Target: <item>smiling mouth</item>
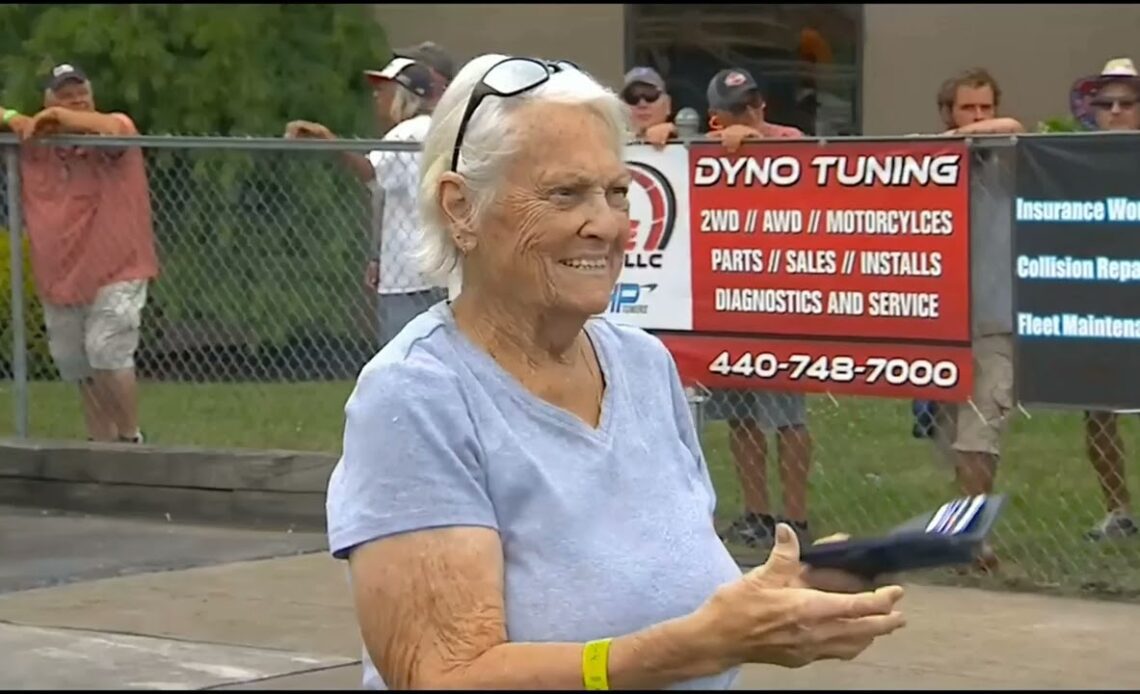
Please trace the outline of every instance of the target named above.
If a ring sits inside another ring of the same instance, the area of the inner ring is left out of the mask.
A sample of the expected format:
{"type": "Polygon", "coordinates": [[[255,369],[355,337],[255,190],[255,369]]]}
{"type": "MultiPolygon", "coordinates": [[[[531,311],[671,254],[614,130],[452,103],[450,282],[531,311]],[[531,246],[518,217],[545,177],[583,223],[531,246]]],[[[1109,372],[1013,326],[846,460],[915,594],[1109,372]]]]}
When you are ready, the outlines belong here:
{"type": "Polygon", "coordinates": [[[584,272],[599,272],[606,271],[609,266],[609,261],[605,259],[593,259],[589,260],[579,259],[565,260],[558,261],[560,265],[576,270],[584,272]]]}

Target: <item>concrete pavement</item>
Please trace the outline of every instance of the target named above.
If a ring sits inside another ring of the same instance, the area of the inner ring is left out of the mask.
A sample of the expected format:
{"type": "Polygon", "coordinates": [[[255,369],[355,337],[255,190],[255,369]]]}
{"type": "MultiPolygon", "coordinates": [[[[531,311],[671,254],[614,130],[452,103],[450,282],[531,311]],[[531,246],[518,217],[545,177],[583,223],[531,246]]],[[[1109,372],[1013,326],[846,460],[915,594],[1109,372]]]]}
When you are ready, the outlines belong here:
{"type": "Polygon", "coordinates": [[[316,673],[351,663],[353,659],[318,655],[312,656],[285,651],[231,646],[92,631],[22,626],[0,623],[0,660],[3,664],[0,686],[13,689],[37,688],[51,690],[97,688],[137,689],[204,689],[239,681],[249,682],[302,672],[316,673]]]}
{"type": "Polygon", "coordinates": [[[0,593],[120,575],[181,569],[233,561],[274,557],[321,550],[327,544],[324,533],[299,533],[288,531],[241,530],[212,526],[174,523],[161,516],[150,519],[113,518],[35,509],[0,506],[0,593]]]}
{"type": "MultiPolygon", "coordinates": [[[[235,552],[194,567],[108,577],[0,593],[0,688],[93,688],[338,689],[359,687],[359,638],[346,587],[344,566],[321,552],[299,555],[286,547],[289,556],[234,562],[235,552]]],[[[763,666],[746,668],[741,688],[774,689],[964,689],[1070,689],[1129,689],[1140,683],[1140,662],[1131,639],[1140,626],[1140,606],[942,587],[910,586],[905,602],[909,625],[904,631],[876,645],[855,662],[818,664],[795,671],[763,666]]],[[[278,538],[242,536],[246,553],[261,554],[278,538]]],[[[203,528],[170,528],[173,535],[201,533],[203,528]]],[[[208,529],[222,538],[232,531],[208,529]]]]}

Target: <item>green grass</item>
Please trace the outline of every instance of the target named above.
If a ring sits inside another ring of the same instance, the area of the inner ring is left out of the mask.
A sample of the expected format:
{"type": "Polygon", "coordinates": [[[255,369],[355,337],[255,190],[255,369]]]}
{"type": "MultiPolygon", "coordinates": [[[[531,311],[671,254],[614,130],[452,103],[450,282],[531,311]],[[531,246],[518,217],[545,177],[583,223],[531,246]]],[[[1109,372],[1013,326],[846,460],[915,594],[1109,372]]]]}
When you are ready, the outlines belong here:
{"type": "MultiPolygon", "coordinates": [[[[982,581],[981,585],[1140,599],[1140,538],[1094,546],[1080,537],[1101,515],[1102,506],[1094,475],[1083,451],[1082,422],[1078,412],[1033,411],[1030,419],[1017,416],[1007,437],[997,487],[1011,497],[993,538],[1004,563],[1001,578],[982,581]]],[[[811,518],[816,534],[841,531],[856,535],[872,535],[955,496],[950,470],[940,463],[930,442],[911,438],[909,402],[812,396],[810,422],[815,444],[810,496],[811,518]]],[[[156,444],[288,449],[335,452],[340,449],[344,403],[352,386],[349,382],[283,384],[200,384],[144,383],[141,392],[145,431],[156,444]]],[[[31,384],[31,431],[36,438],[69,439],[82,437],[80,410],[72,389],[60,383],[31,384]]],[[[729,456],[726,427],[715,421],[704,430],[704,447],[719,495],[718,515],[724,521],[740,511],[739,487],[729,456]]],[[[1129,477],[1135,485],[1140,478],[1136,417],[1126,416],[1120,421],[1130,459],[1129,477]]],[[[9,387],[0,386],[0,436],[12,434],[12,395],[9,387]]],[[[946,572],[931,572],[923,580],[978,583],[946,572]]],[[[773,495],[778,495],[778,474],[770,474],[773,495]]],[[[735,547],[744,562],[756,558],[735,547]]]]}

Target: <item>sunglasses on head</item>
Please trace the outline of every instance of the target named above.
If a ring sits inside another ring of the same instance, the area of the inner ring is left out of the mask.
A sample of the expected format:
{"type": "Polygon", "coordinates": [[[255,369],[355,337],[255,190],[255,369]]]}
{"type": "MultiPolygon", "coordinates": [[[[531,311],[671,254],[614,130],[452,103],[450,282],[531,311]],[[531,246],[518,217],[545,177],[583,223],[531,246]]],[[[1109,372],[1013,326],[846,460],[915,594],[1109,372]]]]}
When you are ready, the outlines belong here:
{"type": "Polygon", "coordinates": [[[1115,98],[1105,97],[1098,97],[1090,102],[1094,108],[1105,110],[1111,110],[1115,105],[1119,105],[1121,109],[1129,109],[1133,107],[1137,104],[1138,100],[1134,98],[1119,97],[1115,98]]]}
{"type": "Polygon", "coordinates": [[[496,96],[502,98],[514,97],[534,89],[548,81],[552,75],[567,69],[579,70],[578,66],[568,61],[548,61],[532,58],[512,57],[503,59],[487,70],[471,93],[457,133],[450,170],[456,173],[464,135],[477,108],[487,96],[496,96]]]}
{"type": "Polygon", "coordinates": [[[623,99],[628,105],[635,106],[643,101],[648,104],[655,103],[662,95],[661,91],[656,90],[650,91],[632,91],[627,93],[622,96],[623,99]]]}

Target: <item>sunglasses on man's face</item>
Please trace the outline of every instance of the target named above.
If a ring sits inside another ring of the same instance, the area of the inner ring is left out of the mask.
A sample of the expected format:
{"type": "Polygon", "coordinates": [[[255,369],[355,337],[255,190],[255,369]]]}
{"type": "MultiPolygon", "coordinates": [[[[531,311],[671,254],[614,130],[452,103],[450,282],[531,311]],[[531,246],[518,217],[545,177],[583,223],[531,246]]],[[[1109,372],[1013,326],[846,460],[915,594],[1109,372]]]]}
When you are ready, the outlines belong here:
{"type": "Polygon", "coordinates": [[[627,93],[623,96],[623,100],[628,104],[632,106],[636,106],[643,101],[648,104],[655,103],[662,95],[661,91],[656,90],[651,91],[635,91],[627,93]]]}
{"type": "Polygon", "coordinates": [[[1138,101],[1136,98],[1118,97],[1120,98],[1104,97],[1098,97],[1090,103],[1095,108],[1107,111],[1111,110],[1114,106],[1119,105],[1121,110],[1127,110],[1135,107],[1138,101]]]}

